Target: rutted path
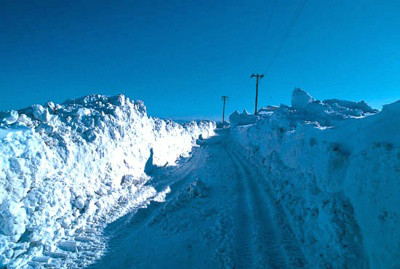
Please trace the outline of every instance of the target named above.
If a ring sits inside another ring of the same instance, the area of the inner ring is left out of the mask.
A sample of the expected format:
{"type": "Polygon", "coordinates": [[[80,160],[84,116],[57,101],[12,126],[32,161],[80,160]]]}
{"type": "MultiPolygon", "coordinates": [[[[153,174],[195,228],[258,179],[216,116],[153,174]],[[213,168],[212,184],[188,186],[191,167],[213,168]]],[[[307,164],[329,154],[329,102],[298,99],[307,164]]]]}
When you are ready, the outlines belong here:
{"type": "Polygon", "coordinates": [[[154,174],[151,184],[161,191],[168,187],[172,190],[166,197],[166,201],[162,203],[153,202],[149,207],[131,213],[108,226],[105,233],[108,239],[108,251],[103,258],[90,268],[301,268],[306,266],[306,260],[282,209],[276,206],[266,181],[261,172],[236,151],[225,143],[226,131],[219,131],[219,135],[203,142],[201,146],[195,149],[191,158],[182,161],[178,166],[158,170],[154,174]]]}
{"type": "MultiPolygon", "coordinates": [[[[252,240],[251,245],[251,252],[254,258],[252,266],[253,267],[267,268],[269,266],[273,268],[282,268],[286,266],[286,263],[281,245],[274,228],[274,224],[269,212],[268,206],[259,194],[258,190],[259,186],[254,186],[253,179],[254,174],[251,171],[234,153],[230,152],[229,155],[237,170],[239,176],[238,181],[241,182],[242,191],[247,197],[244,204],[240,203],[243,201],[238,201],[238,207],[249,212],[250,218],[247,222],[251,227],[251,233],[249,237],[252,240]]],[[[248,229],[249,227],[242,227],[238,226],[238,229],[248,229]]],[[[242,268],[248,268],[248,266],[239,266],[242,268]]],[[[238,258],[238,262],[242,261],[238,258]]],[[[241,244],[238,241],[238,246],[241,244]]]]}
{"type": "Polygon", "coordinates": [[[276,204],[265,180],[256,166],[250,165],[248,160],[232,149],[228,150],[228,153],[238,170],[242,180],[245,184],[245,189],[250,199],[250,211],[253,212],[253,220],[250,224],[254,225],[253,231],[255,232],[253,246],[257,248],[252,252],[258,254],[258,258],[255,266],[263,268],[269,267],[273,268],[296,267],[300,268],[305,266],[306,262],[304,255],[285,215],[282,209],[276,204]]]}

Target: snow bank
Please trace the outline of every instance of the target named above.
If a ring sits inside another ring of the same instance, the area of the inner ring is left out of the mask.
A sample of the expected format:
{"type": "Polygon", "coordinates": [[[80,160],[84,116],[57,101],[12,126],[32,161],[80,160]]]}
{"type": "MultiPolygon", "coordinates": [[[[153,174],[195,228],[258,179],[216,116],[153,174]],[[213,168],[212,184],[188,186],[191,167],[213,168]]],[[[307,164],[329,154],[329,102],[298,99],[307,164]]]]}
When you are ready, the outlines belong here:
{"type": "Polygon", "coordinates": [[[81,266],[86,264],[102,251],[88,249],[88,245],[99,249],[101,242],[92,242],[97,240],[98,228],[127,212],[131,208],[146,205],[151,199],[160,200],[160,196],[152,186],[145,185],[148,178],[144,171],[152,151],[151,166],[173,165],[179,157],[188,155],[199,136],[206,138],[214,133],[215,123],[206,121],[192,122],[181,125],[169,120],[163,120],[147,116],[145,107],[141,101],[132,102],[122,95],[111,97],[92,95],[79,99],[68,101],[60,105],[49,102],[46,106],[36,105],[25,109],[0,114],[0,267],[6,265],[10,268],[33,267],[43,264],[50,263],[57,267],[65,266],[66,260],[79,260],[81,264],[69,264],[68,267],[81,266]]]}
{"type": "Polygon", "coordinates": [[[246,125],[253,124],[260,118],[256,115],[251,114],[245,110],[244,110],[242,114],[241,114],[237,111],[236,111],[229,116],[230,125],[233,127],[246,125]]]}
{"type": "Polygon", "coordinates": [[[254,158],[255,164],[264,168],[266,178],[275,196],[275,202],[281,204],[292,221],[294,230],[312,264],[316,267],[339,268],[400,268],[400,191],[400,101],[384,106],[380,112],[373,109],[364,102],[353,102],[337,100],[318,101],[302,90],[294,89],[291,107],[282,105],[278,108],[266,110],[258,115],[257,121],[253,124],[242,126],[243,121],[249,123],[247,113],[240,116],[236,113],[231,118],[231,126],[230,137],[240,149],[245,150],[254,158]]]}

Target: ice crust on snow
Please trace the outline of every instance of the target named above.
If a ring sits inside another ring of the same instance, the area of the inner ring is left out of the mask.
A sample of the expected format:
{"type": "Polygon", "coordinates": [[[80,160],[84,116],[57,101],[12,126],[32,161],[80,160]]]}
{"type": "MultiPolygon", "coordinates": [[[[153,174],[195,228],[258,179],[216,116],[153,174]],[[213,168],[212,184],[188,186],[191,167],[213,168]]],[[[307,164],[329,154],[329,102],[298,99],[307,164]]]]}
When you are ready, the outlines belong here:
{"type": "Polygon", "coordinates": [[[48,103],[44,106],[36,105],[20,110],[0,113],[0,266],[11,268],[37,267],[41,264],[49,263],[57,267],[66,266],[70,267],[88,265],[91,256],[101,255],[101,251],[92,252],[88,249],[86,257],[80,259],[77,252],[84,253],[86,246],[100,248],[99,229],[109,222],[114,220],[133,208],[144,206],[152,200],[162,201],[169,190],[159,193],[152,187],[145,184],[149,177],[144,172],[151,153],[151,166],[173,165],[180,156],[187,156],[199,137],[206,138],[214,133],[215,123],[206,121],[191,122],[182,124],[147,116],[146,108],[141,101],[131,101],[123,95],[111,96],[91,95],[82,98],[68,101],[62,104],[48,103]],[[79,258],[81,264],[63,264],[61,260],[66,260],[66,257],[79,258]]]}
{"type": "Polygon", "coordinates": [[[235,113],[230,116],[231,125],[230,138],[233,144],[251,156],[256,165],[262,166],[267,180],[275,196],[276,202],[281,204],[292,221],[297,238],[304,245],[303,249],[316,267],[345,268],[400,268],[400,213],[400,165],[400,101],[384,106],[381,112],[373,109],[364,102],[353,102],[333,99],[324,101],[317,101],[307,93],[299,89],[295,89],[292,96],[292,107],[282,105],[275,109],[261,109],[258,116],[250,118],[247,113],[235,113]]]}

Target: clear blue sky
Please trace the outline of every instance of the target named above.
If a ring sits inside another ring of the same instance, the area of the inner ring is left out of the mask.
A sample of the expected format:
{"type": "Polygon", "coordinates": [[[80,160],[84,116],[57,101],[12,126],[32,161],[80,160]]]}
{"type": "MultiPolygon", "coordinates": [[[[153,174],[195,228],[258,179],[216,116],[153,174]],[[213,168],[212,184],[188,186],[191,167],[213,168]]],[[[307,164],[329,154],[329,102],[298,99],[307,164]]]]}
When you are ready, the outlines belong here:
{"type": "Polygon", "coordinates": [[[259,105],[290,103],[291,92],[296,85],[306,90],[318,99],[335,98],[354,100],[364,100],[379,108],[382,104],[400,99],[400,1],[342,0],[308,0],[289,35],[284,39],[285,33],[299,5],[303,0],[277,0],[270,19],[275,0],[247,1],[240,0],[218,1],[100,1],[16,1],[0,0],[0,110],[17,109],[36,103],[44,103],[50,100],[58,102],[92,93],[112,95],[122,93],[133,99],[143,99],[151,115],[179,119],[202,118],[220,118],[222,104],[220,95],[230,95],[227,107],[228,113],[237,110],[247,109],[253,112],[255,80],[249,78],[252,73],[264,73],[266,77],[260,81],[259,105]],[[271,59],[280,46],[279,54],[271,64],[271,59]]]}

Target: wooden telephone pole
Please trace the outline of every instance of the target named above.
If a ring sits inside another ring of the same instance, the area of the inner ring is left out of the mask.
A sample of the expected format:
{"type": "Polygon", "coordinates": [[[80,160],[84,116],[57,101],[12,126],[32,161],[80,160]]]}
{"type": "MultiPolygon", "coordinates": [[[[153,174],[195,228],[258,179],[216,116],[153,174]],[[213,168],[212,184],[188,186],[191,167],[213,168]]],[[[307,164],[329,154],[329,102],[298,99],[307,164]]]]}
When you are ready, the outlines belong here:
{"type": "Polygon", "coordinates": [[[255,105],[255,113],[253,114],[257,115],[257,111],[258,99],[258,80],[264,77],[264,75],[262,74],[252,74],[250,78],[252,78],[256,77],[256,90],[255,105]]]}
{"type": "Polygon", "coordinates": [[[226,101],[228,98],[228,96],[222,96],[223,104],[223,109],[222,120],[222,124],[224,124],[225,111],[226,101]]]}

